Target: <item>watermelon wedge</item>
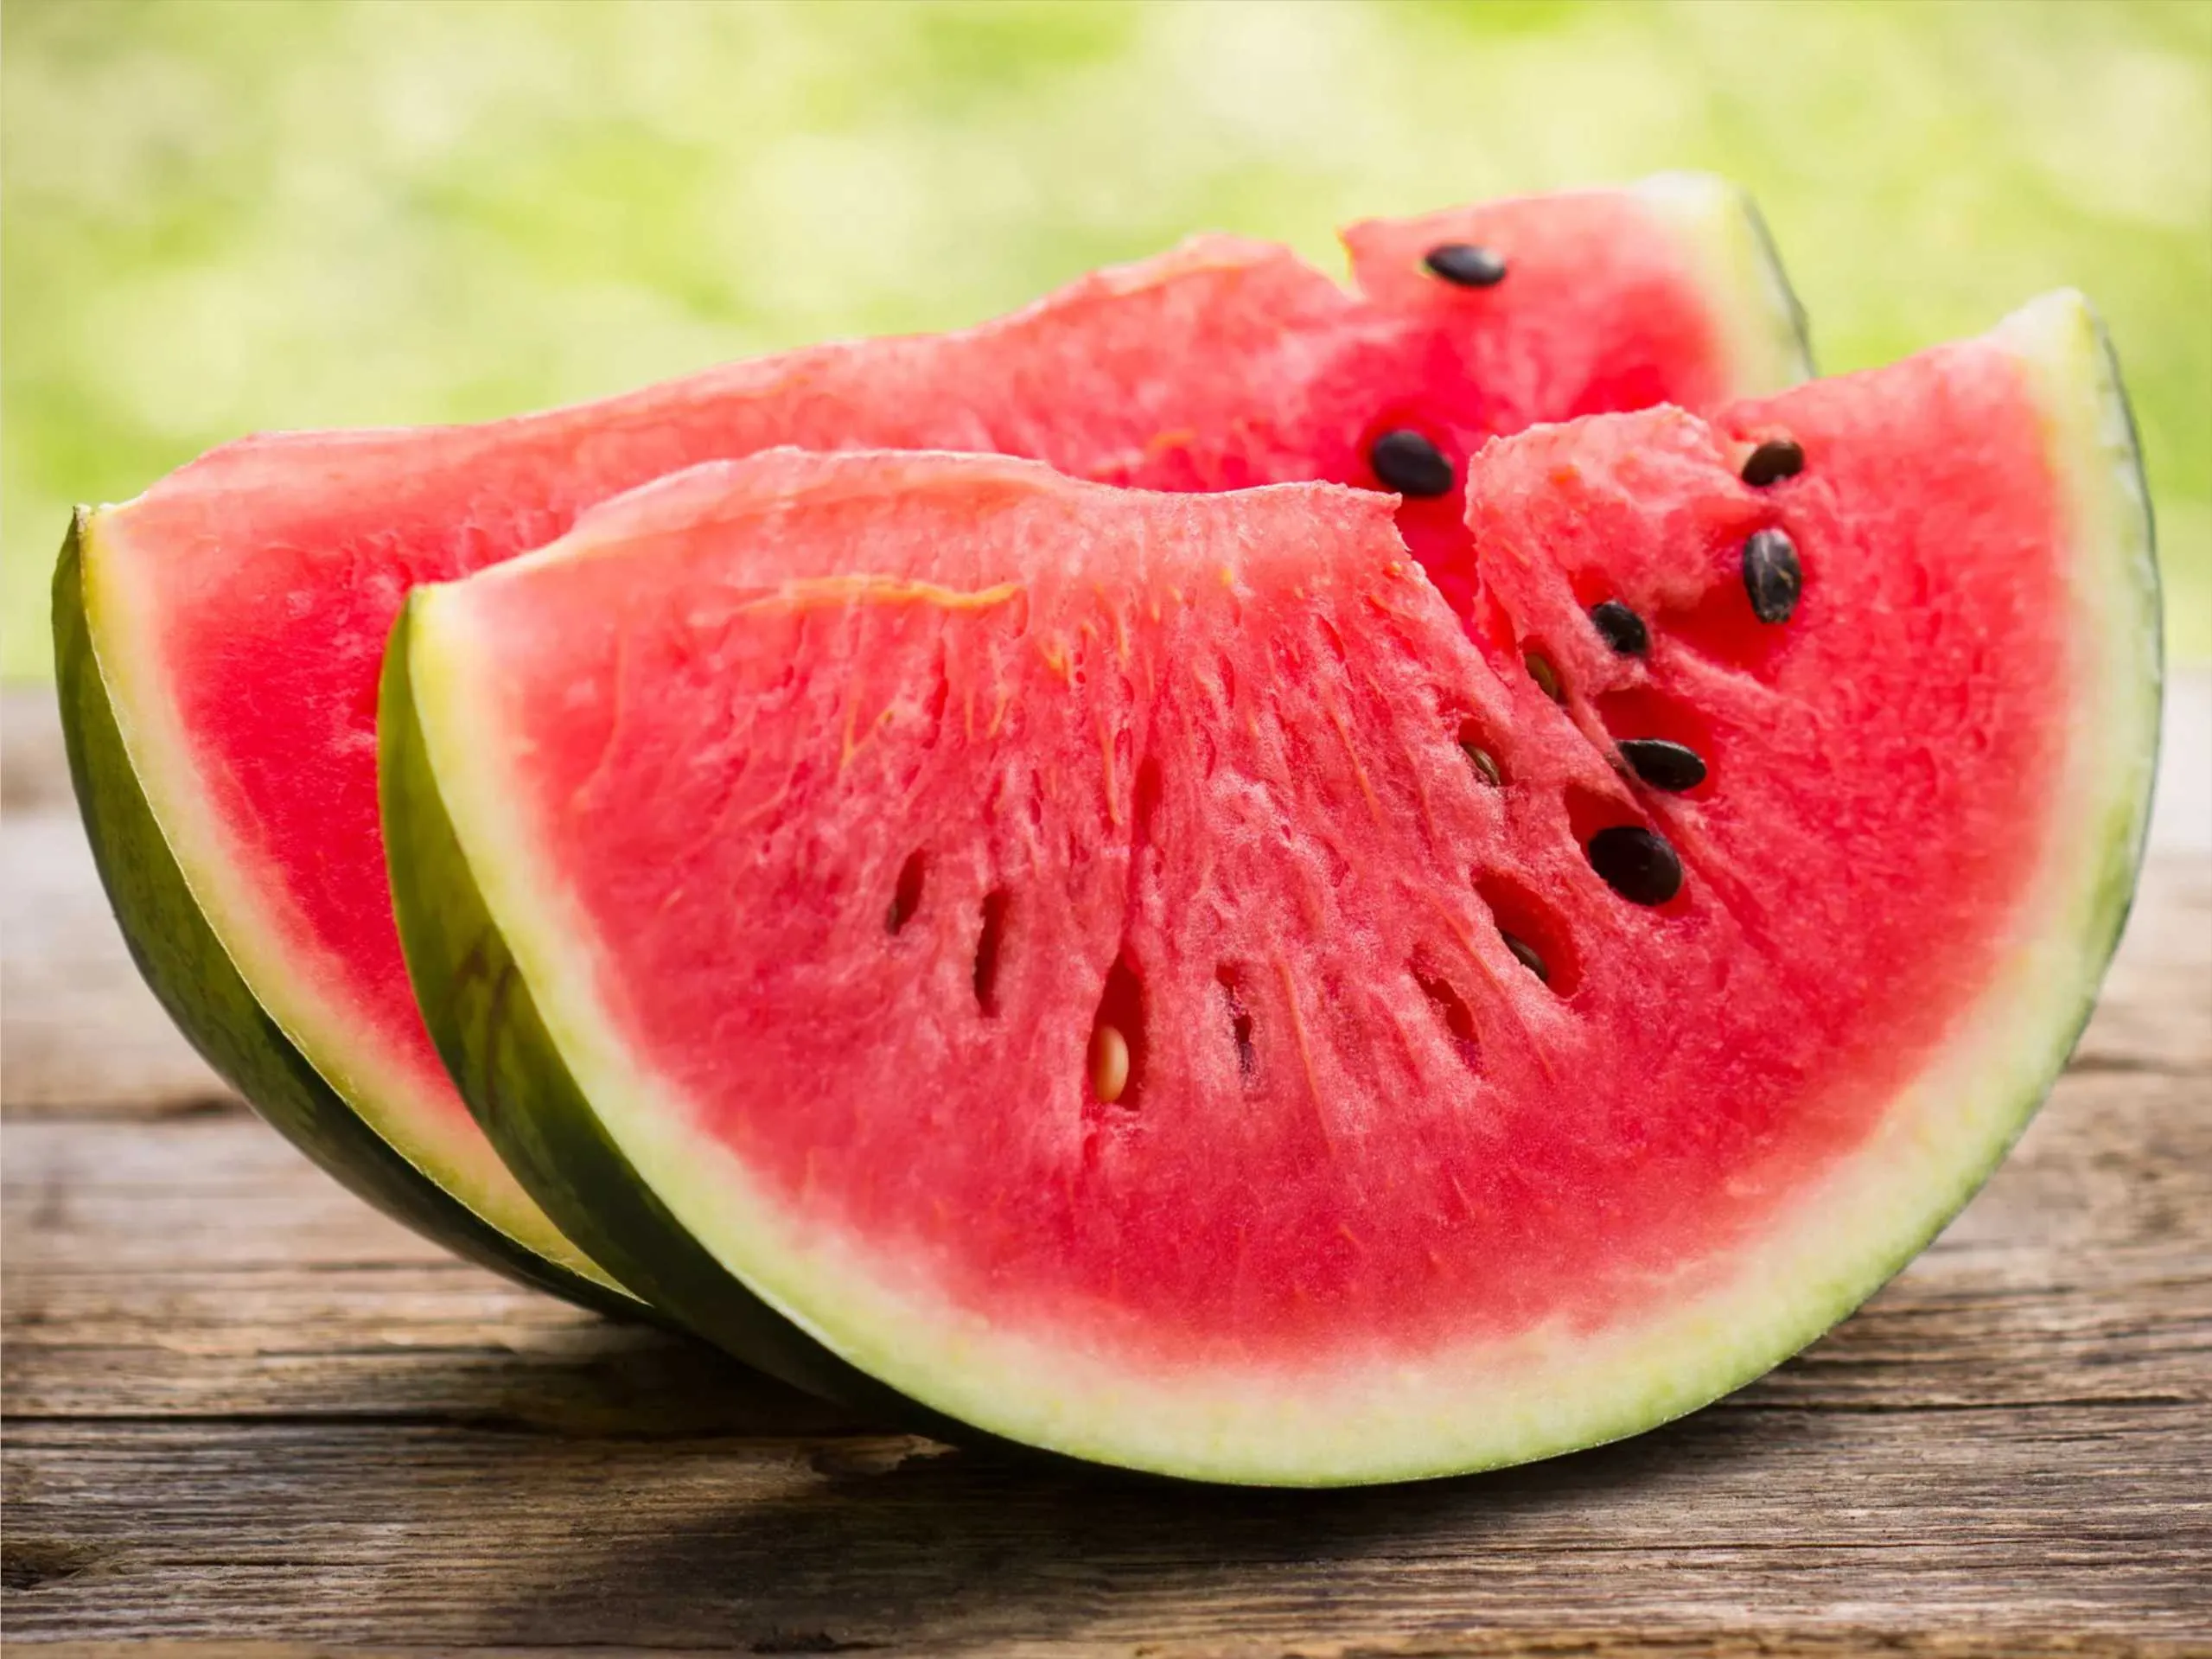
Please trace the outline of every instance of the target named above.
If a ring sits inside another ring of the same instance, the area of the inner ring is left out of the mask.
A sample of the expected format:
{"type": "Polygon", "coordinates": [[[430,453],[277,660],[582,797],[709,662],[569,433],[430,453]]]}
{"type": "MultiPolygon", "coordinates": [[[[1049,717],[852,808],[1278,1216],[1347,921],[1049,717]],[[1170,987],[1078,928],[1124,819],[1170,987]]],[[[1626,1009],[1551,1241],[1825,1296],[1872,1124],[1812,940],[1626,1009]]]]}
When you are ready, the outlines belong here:
{"type": "Polygon", "coordinates": [[[1449,589],[1469,581],[1457,466],[1484,437],[1539,420],[1671,400],[1698,406],[1791,382],[1804,370],[1797,316],[1746,202],[1717,181],[1675,176],[1630,190],[1536,198],[1354,227],[1347,235],[1361,291],[1352,294],[1278,247],[1208,236],[1150,263],[1098,274],[1018,315],[961,335],[829,347],[733,367],[606,402],[483,426],[252,437],[210,453],[129,503],[80,516],[58,578],[56,622],[80,799],[119,917],[159,995],[189,1037],[280,1127],[386,1207],[580,1300],[628,1299],[538,1211],[485,1143],[438,1062],[408,992],[383,875],[373,781],[376,668],[407,588],[481,568],[560,535],[583,507],[676,468],[775,444],[1011,450],[1090,478],[1194,491],[1309,477],[1427,490],[1402,510],[1406,534],[1449,589]]]}
{"type": "Polygon", "coordinates": [[[411,597],[384,671],[382,788],[402,937],[438,1043],[503,1154],[560,1225],[642,1293],[762,1365],[832,1390],[860,1375],[991,1434],[1114,1464],[1235,1482],[1329,1484],[1438,1475],[1533,1458],[1638,1432],[1741,1385],[1843,1317],[1930,1239],[1998,1162],[2062,1068],[2121,928],[2140,853],[2159,711],[2157,578],[2133,440],[2114,368],[2083,302],[2058,294],[1975,340],[1699,418],[1671,408],[1539,428],[1484,450],[1468,481],[1479,574],[1508,634],[1479,646],[1403,546],[1386,497],[1313,484],[1195,497],[1108,490],[1006,458],[775,452],[678,474],[596,509],[543,552],[411,597]]]}

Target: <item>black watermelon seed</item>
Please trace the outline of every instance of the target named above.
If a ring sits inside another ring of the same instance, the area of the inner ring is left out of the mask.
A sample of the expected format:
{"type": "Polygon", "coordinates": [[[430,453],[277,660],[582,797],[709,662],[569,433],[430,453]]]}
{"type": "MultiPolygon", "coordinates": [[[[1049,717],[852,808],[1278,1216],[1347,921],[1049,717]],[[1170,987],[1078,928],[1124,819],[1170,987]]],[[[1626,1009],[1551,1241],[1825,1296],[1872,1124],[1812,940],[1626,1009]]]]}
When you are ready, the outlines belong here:
{"type": "Polygon", "coordinates": [[[1655,788],[1670,792],[1680,792],[1696,788],[1708,775],[1704,761],[1688,746],[1664,739],[1623,739],[1617,746],[1622,756],[1641,782],[1655,788]]]}
{"type": "Polygon", "coordinates": [[[1802,589],[1803,573],[1794,543],[1785,532],[1776,528],[1757,532],[1747,539],[1743,551],[1743,580],[1755,615],[1763,623],[1778,624],[1789,620],[1802,589]]]}
{"type": "Polygon", "coordinates": [[[1664,905],[1680,891],[1683,873],[1678,856],[1668,842],[1654,833],[1640,826],[1616,826],[1598,832],[1589,842],[1585,852],[1595,871],[1616,893],[1633,903],[1647,906],[1664,905]]]}
{"type": "Polygon", "coordinates": [[[1765,487],[1797,475],[1806,463],[1802,447],[1793,438],[1782,437],[1765,440],[1757,444],[1744,463],[1740,473],[1743,482],[1753,487],[1765,487]]]}
{"type": "Polygon", "coordinates": [[[1548,983],[1549,973],[1541,956],[1530,944],[1508,932],[1500,929],[1501,938],[1513,955],[1542,982],[1548,983]]]}
{"type": "Polygon", "coordinates": [[[1616,654],[1641,655],[1647,652],[1649,643],[1648,631],[1641,618],[1630,608],[1616,600],[1606,600],[1593,607],[1590,614],[1594,625],[1616,654]]]}
{"type": "Polygon", "coordinates": [[[1424,260],[1431,273],[1457,286],[1480,288],[1492,286],[1502,281],[1507,273],[1507,262],[1492,250],[1473,244],[1448,243],[1430,249],[1424,260]]]}
{"type": "Polygon", "coordinates": [[[1411,429],[1397,429],[1385,432],[1374,440],[1369,451],[1369,463],[1379,479],[1388,488],[1408,497],[1426,498],[1444,495],[1452,489],[1455,481],[1452,465],[1429,439],[1411,429]]]}

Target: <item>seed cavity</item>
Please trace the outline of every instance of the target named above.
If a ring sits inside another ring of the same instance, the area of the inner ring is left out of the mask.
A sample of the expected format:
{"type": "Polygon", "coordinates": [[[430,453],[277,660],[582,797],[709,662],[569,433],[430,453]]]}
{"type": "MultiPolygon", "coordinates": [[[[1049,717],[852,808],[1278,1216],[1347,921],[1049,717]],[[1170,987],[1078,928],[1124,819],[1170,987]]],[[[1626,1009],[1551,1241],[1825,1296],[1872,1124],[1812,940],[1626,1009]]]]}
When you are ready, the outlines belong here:
{"type": "Polygon", "coordinates": [[[1572,996],[1579,985],[1579,961],[1571,931],[1557,911],[1533,889],[1514,877],[1499,872],[1478,871],[1472,873],[1473,884],[1508,952],[1554,993],[1563,998],[1572,996]]]}
{"type": "Polygon", "coordinates": [[[1479,1045],[1473,1017],[1464,1000],[1448,980],[1415,963],[1408,967],[1420,989],[1428,999],[1463,1061],[1472,1068],[1477,1062],[1479,1045]]]}
{"type": "Polygon", "coordinates": [[[1707,768],[1697,752],[1685,744],[1659,738],[1634,738],[1621,741],[1617,745],[1620,754],[1640,780],[1654,788],[1676,794],[1694,788],[1706,780],[1707,768]]]}
{"type": "Polygon", "coordinates": [[[1505,259],[1494,251],[1481,246],[1465,243],[1446,243],[1430,249],[1423,263],[1434,276],[1457,286],[1477,288],[1492,287],[1504,279],[1508,268],[1505,259]]]}
{"type": "Polygon", "coordinates": [[[1472,719],[1462,721],[1457,740],[1482,782],[1494,788],[1501,787],[1503,781],[1501,769],[1486,745],[1483,733],[1472,719]]]}
{"type": "Polygon", "coordinates": [[[899,872],[886,919],[888,932],[896,937],[918,909],[922,894],[927,868],[927,857],[923,851],[917,849],[908,855],[899,872]]]}
{"type": "Polygon", "coordinates": [[[1604,828],[1590,838],[1585,851],[1592,867],[1615,892],[1633,903],[1650,907],[1665,904],[1679,893],[1684,876],[1678,855],[1665,838],[1641,826],[1628,825],[1604,828]]]}
{"type": "Polygon", "coordinates": [[[1550,973],[1541,955],[1531,944],[1501,928],[1500,931],[1501,938],[1511,954],[1541,982],[1549,984],[1550,973]]]}
{"type": "Polygon", "coordinates": [[[1540,654],[1532,652],[1525,654],[1524,661],[1527,670],[1536,685],[1554,703],[1564,704],[1565,698],[1564,686],[1557,671],[1547,659],[1540,654]]]}
{"type": "Polygon", "coordinates": [[[1613,651],[1622,655],[1642,655],[1649,649],[1649,634],[1644,621],[1631,609],[1622,602],[1609,599],[1594,606],[1589,614],[1594,625],[1613,651]]]}
{"type": "Polygon", "coordinates": [[[1431,498],[1446,495],[1454,488],[1455,475],[1451,464],[1430,439],[1411,429],[1393,429],[1377,437],[1369,448],[1368,459],[1374,474],[1387,488],[1409,498],[1431,498]]]}
{"type": "Polygon", "coordinates": [[[1234,966],[1226,963],[1217,966],[1216,977],[1227,1008],[1231,1034],[1236,1049],[1240,1074],[1248,1080],[1257,1072],[1257,1056],[1253,1040],[1253,1020],[1243,998],[1243,973],[1234,966]]]}
{"type": "MultiPolygon", "coordinates": [[[[1689,750],[1702,759],[1712,754],[1717,742],[1713,724],[1705,710],[1684,698],[1645,685],[1599,692],[1591,701],[1600,721],[1616,743],[1661,740],[1689,750]]],[[[1618,821],[1622,814],[1614,811],[1587,826],[1595,829],[1607,821],[1618,821]]],[[[1623,747],[1622,761],[1633,769],[1634,761],[1623,747]]],[[[1757,628],[1745,617],[1745,628],[1757,628]]],[[[1743,606],[1735,606],[1739,617],[1743,616],[1743,606]]],[[[1772,638],[1761,629],[1762,638],[1772,638]]]]}
{"type": "Polygon", "coordinates": [[[974,958],[972,979],[975,997],[979,1010],[988,1017],[998,1013],[998,978],[1010,896],[1004,890],[994,890],[985,896],[981,908],[981,922],[974,958]]]}
{"type": "Polygon", "coordinates": [[[1118,958],[1108,973],[1095,1017],[1086,1062],[1092,1097],[1100,1104],[1133,1109],[1141,1091],[1145,1045],[1142,984],[1134,968],[1125,955],[1118,958]]]}
{"type": "Polygon", "coordinates": [[[1743,581],[1754,613],[1761,622],[1774,625],[1788,621],[1802,590],[1803,576],[1796,549],[1789,536],[1779,528],[1756,532],[1744,544],[1742,560],[1743,581]]]}
{"type": "Polygon", "coordinates": [[[1806,463],[1802,447],[1793,438],[1784,437],[1763,440],[1755,447],[1743,463],[1740,476],[1747,485],[1761,488],[1798,475],[1806,463]]]}
{"type": "Polygon", "coordinates": [[[1133,807],[1137,834],[1148,843],[1155,836],[1155,823],[1161,796],[1161,778],[1159,764],[1156,757],[1148,756],[1138,768],[1133,791],[1133,807]]]}

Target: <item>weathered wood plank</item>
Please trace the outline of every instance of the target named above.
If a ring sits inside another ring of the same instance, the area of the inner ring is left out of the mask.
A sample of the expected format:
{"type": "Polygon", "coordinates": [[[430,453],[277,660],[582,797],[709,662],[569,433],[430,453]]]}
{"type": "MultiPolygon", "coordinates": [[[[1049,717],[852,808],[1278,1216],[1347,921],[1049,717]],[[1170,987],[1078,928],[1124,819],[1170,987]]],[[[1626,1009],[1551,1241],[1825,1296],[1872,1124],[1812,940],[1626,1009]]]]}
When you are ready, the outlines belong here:
{"type": "MultiPolygon", "coordinates": [[[[1909,1273],[1810,1352],[1722,1406],[1641,1440],[1533,1469],[1412,1490],[1316,1496],[1202,1491],[934,1446],[798,1397],[673,1337],[596,1321],[455,1261],[338,1191],[228,1098],[175,1038],[128,967],[58,788],[58,747],[17,695],[1,699],[0,1262],[7,1509],[0,1600],[10,1640],[73,1638],[61,1654],[159,1636],[204,1654],[255,1636],[284,1654],[364,1642],[391,1649],[883,1650],[891,1652],[1680,1655],[1695,1653],[2212,1653],[2212,756],[2169,760],[2154,863],[2103,1004],[2054,1100],[1987,1191],[1909,1273]]],[[[2179,691],[2212,708],[2212,679],[2179,691]]]]}
{"type": "Polygon", "coordinates": [[[105,1114],[157,1115],[235,1105],[227,1089],[175,1030],[132,966],[99,883],[74,809],[10,810],[0,820],[0,1101],[9,1111],[95,1110],[105,1114]]]}
{"type": "Polygon", "coordinates": [[[2094,1634],[2177,1640],[2206,1637],[2202,1570],[2212,1528],[2199,1472],[2212,1457],[2212,1423],[2194,1409],[2124,1405],[1954,1413],[1937,1436],[1916,1419],[1788,1411],[1706,1414],[1644,1439],[1533,1469],[1419,1489],[1317,1496],[1207,1491],[1036,1467],[918,1443],[514,1438],[411,1426],[26,1425],[11,1434],[14,1537],[67,1539],[73,1569],[10,1594],[11,1636],[240,1635],[389,1643],[721,1645],[743,1650],[1049,1651],[1060,1644],[1190,1645],[1449,1644],[1474,1631],[1547,1632],[1570,1608],[1612,1630],[2094,1634]]]}
{"type": "MultiPolygon", "coordinates": [[[[0,1129],[8,1343],[1,1358],[10,1418],[192,1413],[284,1416],[408,1413],[552,1426],[589,1424],[641,1434],[843,1420],[647,1330],[616,1329],[459,1263],[341,1194],[249,1118],[157,1124],[15,1121],[0,1129]]],[[[2212,1402],[2212,1133],[2195,1079],[2093,1073],[2069,1077],[2006,1167],[1941,1241],[1857,1319],[1744,1397],[1743,1403],[1929,1407],[2076,1400],[2212,1402]]]]}
{"type": "Polygon", "coordinates": [[[236,1107],[227,1090],[173,1028],[131,964],[103,894],[76,814],[54,695],[48,688],[16,687],[0,694],[0,1105],[11,1111],[85,1109],[146,1115],[236,1107]]]}
{"type": "Polygon", "coordinates": [[[1939,1638],[2013,1653],[2054,1635],[2212,1642],[2201,1579],[2212,1551],[2212,1128],[2191,1081],[2096,1073],[2069,1079],[2011,1162],[1953,1232],[1861,1317],[1763,1385],[1661,1435],[1561,1464],[1415,1493],[1316,1499],[1213,1494],[1023,1467],[896,1438],[851,1438],[838,1420],[666,1337],[605,1326],[434,1254],[365,1209],[341,1228],[316,1201],[321,1180],[248,1120],[7,1125],[10,1445],[10,1628],[15,1635],[261,1632],[322,1642],[884,1644],[896,1650],[1230,1650],[1255,1641],[1310,1651],[1458,1650],[1463,1638],[1550,1635],[1560,1619],[1598,1611],[1655,1637],[1706,1630],[1911,1644],[1939,1638]],[[220,1201],[223,1227],[191,1224],[220,1201]],[[281,1257],[304,1236],[308,1266],[281,1257]]]}
{"type": "Polygon", "coordinates": [[[49,685],[18,685],[0,687],[0,818],[46,808],[68,808],[73,801],[55,692],[49,685]]]}

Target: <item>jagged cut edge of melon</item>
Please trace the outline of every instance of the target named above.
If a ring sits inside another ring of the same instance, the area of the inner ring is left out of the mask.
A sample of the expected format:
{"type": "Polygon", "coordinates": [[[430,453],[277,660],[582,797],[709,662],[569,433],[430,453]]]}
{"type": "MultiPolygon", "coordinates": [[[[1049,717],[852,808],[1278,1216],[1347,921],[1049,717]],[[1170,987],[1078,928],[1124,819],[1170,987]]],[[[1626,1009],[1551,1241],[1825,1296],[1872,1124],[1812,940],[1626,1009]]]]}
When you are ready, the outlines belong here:
{"type": "Polygon", "coordinates": [[[407,695],[461,861],[519,967],[566,1100],[529,1108],[588,1113],[592,1140],[625,1161],[653,1203],[754,1297],[840,1358],[933,1409],[996,1434],[1082,1458],[1191,1477],[1259,1484],[1344,1484],[1444,1475],[1530,1460],[1628,1436],[1705,1404],[1766,1371],[1850,1312],[1925,1245],[1989,1175],[2046,1094],[2084,1023],[2124,920],[2141,856],[2160,706],[2158,577],[2125,394],[2094,316],[2078,295],[2059,293],[2016,313],[1991,338],[2014,354],[2040,407],[2070,517],[2069,586],[2077,616],[2075,711],[2045,854],[2000,972],[1859,1152],[1794,1203],[1775,1229],[1740,1247],[1735,1276],[1692,1302],[1666,1304],[1646,1323],[1593,1336],[1549,1327],[1427,1357],[1265,1378],[1242,1372],[1136,1375],[1109,1356],[1004,1329],[938,1296],[916,1266],[865,1254],[826,1228],[788,1215],[723,1145],[689,1128],[685,1103],[637,1060],[598,1001],[559,879],[541,858],[495,763],[505,745],[468,686],[474,651],[465,592],[426,589],[412,603],[407,695]]]}
{"type": "Polygon", "coordinates": [[[317,979],[322,959],[286,950],[281,940],[280,897],[253,887],[188,758],[194,752],[174,700],[159,680],[158,620],[129,576],[128,530],[114,507],[80,512],[74,532],[81,560],[81,603],[93,663],[133,779],[177,877],[207,920],[225,967],[239,976],[277,1029],[265,1040],[286,1042],[329,1088],[328,1111],[349,1110],[428,1184],[555,1272],[536,1279],[575,1298],[563,1274],[585,1281],[585,1300],[602,1305],[609,1292],[621,1305],[635,1298],[566,1239],[523,1190],[487,1139],[458,1143],[430,1129],[443,1113],[411,1069],[384,1063],[382,1052],[348,1038],[338,987],[317,979]]]}

